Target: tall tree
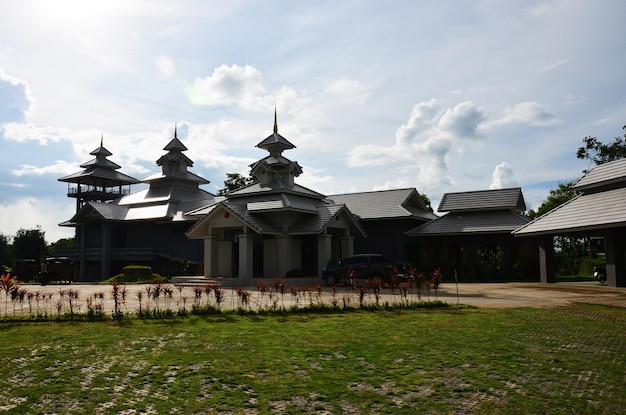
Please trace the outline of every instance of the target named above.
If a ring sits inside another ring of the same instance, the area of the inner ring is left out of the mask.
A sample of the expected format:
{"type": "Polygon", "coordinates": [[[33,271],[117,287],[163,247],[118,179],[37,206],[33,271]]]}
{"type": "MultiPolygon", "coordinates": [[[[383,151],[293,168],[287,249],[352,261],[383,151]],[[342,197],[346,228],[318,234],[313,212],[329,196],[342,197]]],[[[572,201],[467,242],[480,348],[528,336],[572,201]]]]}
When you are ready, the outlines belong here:
{"type": "Polygon", "coordinates": [[[41,230],[41,226],[37,226],[37,228],[27,230],[23,229],[19,229],[13,239],[13,251],[16,259],[34,259],[38,260],[47,255],[47,247],[45,239],[45,232],[41,230]]]}
{"type": "Polygon", "coordinates": [[[62,238],[51,244],[50,247],[51,251],[53,251],[56,249],[73,249],[74,247],[75,242],[74,238],[62,238]]]}
{"type": "Polygon", "coordinates": [[[597,165],[616,160],[626,158],[626,124],[623,128],[625,133],[623,137],[615,137],[613,141],[607,144],[601,142],[595,137],[590,136],[583,138],[584,147],[579,147],[576,154],[578,159],[588,159],[597,165]]]}
{"type": "Polygon", "coordinates": [[[425,194],[420,194],[420,196],[426,208],[430,213],[434,213],[434,211],[432,207],[430,198],[425,194]]]}
{"type": "Polygon", "coordinates": [[[11,245],[9,236],[0,233],[0,266],[4,266],[11,267],[14,262],[14,258],[11,245]]]}
{"type": "Polygon", "coordinates": [[[224,187],[218,191],[217,195],[224,195],[229,192],[237,190],[255,182],[256,180],[250,176],[246,177],[239,173],[226,173],[227,178],[224,182],[224,187]]]}

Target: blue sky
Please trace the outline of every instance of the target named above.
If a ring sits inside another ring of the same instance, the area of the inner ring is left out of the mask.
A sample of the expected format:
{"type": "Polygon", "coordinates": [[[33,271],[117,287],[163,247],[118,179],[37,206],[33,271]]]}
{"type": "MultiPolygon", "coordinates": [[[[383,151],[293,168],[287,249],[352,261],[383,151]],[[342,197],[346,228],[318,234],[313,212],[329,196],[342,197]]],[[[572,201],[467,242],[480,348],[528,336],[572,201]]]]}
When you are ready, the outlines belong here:
{"type": "Polygon", "coordinates": [[[248,165],[266,154],[254,146],[272,132],[274,108],[278,111],[279,132],[298,147],[284,154],[304,167],[298,182],[324,194],[411,187],[430,196],[435,209],[443,193],[521,186],[529,209],[538,207],[558,181],[576,179],[589,164],[574,157],[583,137],[592,135],[606,141],[622,134],[626,118],[626,4],[622,0],[574,1],[282,1],[161,1],[3,0],[0,7],[0,232],[12,236],[20,228],[42,227],[49,242],[73,235],[71,230],[56,226],[73,215],[75,205],[57,178],[78,171],[102,139],[123,172],[140,179],[159,169],[155,163],[171,138],[175,124],[194,164],[192,171],[211,181],[204,189],[214,192],[222,186],[226,172],[248,173],[248,165]]]}

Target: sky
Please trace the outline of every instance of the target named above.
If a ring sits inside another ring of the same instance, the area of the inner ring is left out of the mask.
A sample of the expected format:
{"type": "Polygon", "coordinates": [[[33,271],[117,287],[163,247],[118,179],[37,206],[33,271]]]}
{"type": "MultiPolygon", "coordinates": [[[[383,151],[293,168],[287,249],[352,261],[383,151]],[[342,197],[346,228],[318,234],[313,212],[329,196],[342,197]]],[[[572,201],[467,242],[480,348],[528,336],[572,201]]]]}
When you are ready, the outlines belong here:
{"type": "Polygon", "coordinates": [[[67,185],[57,179],[81,170],[80,165],[94,158],[89,153],[99,147],[101,138],[121,172],[140,179],[161,169],[155,164],[173,135],[175,125],[194,165],[190,170],[212,182],[202,188],[213,193],[222,187],[227,172],[249,173],[249,165],[267,154],[255,145],[272,133],[275,108],[280,133],[297,147],[283,154],[304,167],[297,183],[324,194],[331,194],[413,187],[429,196],[435,209],[445,193],[521,186],[528,209],[536,209],[559,182],[578,179],[591,163],[575,158],[584,137],[593,136],[607,143],[623,133],[626,117],[626,3],[622,0],[567,1],[563,0],[444,0],[402,1],[343,0],[291,1],[250,0],[166,1],[3,0],[0,4],[0,233],[12,237],[18,230],[41,227],[48,242],[73,236],[73,229],[57,226],[75,214],[75,200],[67,197],[67,185]]]}

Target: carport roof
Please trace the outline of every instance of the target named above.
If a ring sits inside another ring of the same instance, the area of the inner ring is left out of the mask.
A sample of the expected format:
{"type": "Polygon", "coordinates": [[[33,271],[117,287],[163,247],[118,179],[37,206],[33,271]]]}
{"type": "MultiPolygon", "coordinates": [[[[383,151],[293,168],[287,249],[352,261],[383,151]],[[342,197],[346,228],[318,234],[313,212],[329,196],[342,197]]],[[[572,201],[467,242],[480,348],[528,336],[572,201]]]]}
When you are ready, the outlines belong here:
{"type": "Polygon", "coordinates": [[[595,166],[573,185],[572,189],[584,192],[582,194],[561,205],[513,232],[514,236],[531,236],[585,233],[594,230],[622,227],[626,225],[626,158],[595,166]]]}
{"type": "Polygon", "coordinates": [[[535,236],[555,234],[565,234],[581,232],[587,232],[591,230],[602,229],[626,226],[626,187],[596,193],[582,194],[514,231],[513,236],[535,236]]]}

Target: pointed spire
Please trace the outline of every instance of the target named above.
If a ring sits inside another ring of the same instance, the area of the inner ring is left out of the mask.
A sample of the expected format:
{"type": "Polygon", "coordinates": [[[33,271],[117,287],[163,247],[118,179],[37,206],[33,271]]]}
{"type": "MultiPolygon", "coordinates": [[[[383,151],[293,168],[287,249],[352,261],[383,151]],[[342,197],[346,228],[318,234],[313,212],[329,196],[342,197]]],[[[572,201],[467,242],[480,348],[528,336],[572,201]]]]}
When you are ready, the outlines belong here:
{"type": "Polygon", "coordinates": [[[103,133],[101,133],[101,142],[100,147],[103,147],[103,133]]]}
{"type": "Polygon", "coordinates": [[[275,110],[274,125],[273,130],[274,134],[277,134],[278,130],[277,119],[277,111],[275,106],[275,110]]]}
{"type": "Polygon", "coordinates": [[[177,139],[177,123],[175,123],[175,129],[174,138],[177,139]]]}

